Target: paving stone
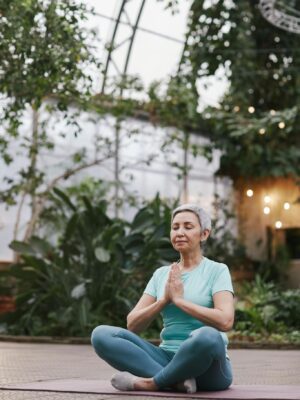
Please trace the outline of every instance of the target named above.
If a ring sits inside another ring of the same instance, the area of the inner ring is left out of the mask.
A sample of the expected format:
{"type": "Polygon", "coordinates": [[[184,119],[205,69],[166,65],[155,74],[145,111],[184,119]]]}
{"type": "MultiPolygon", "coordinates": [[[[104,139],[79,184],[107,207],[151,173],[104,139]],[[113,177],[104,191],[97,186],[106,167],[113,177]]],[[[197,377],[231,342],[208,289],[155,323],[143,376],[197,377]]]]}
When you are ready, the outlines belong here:
{"type": "Polygon", "coordinates": [[[28,391],[0,391],[0,400],[33,400],[37,399],[48,400],[83,400],[81,399],[90,400],[104,400],[112,397],[106,397],[102,395],[79,394],[71,393],[60,393],[50,392],[28,391]]]}
{"type": "MultiPolygon", "coordinates": [[[[0,342],[0,384],[4,385],[18,383],[57,379],[109,379],[115,370],[98,358],[90,345],[77,345],[0,342]]],[[[229,353],[233,367],[234,375],[234,384],[256,385],[300,385],[300,350],[275,350],[231,349],[229,353]]],[[[23,400],[38,399],[42,400],[69,399],[105,400],[109,399],[116,400],[124,400],[124,397],[113,396],[59,393],[47,392],[12,391],[0,391],[0,400],[23,400]]],[[[131,400],[145,400],[150,398],[141,397],[131,397],[131,400]]]]}

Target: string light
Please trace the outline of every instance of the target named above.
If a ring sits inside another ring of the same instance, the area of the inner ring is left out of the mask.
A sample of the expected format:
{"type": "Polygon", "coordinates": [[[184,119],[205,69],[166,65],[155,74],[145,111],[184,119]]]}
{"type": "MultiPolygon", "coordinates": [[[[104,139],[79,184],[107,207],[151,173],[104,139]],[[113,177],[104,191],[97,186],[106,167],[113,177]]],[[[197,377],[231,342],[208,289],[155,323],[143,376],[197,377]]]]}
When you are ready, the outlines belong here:
{"type": "Polygon", "coordinates": [[[255,112],[255,108],[253,106],[249,106],[248,108],[248,112],[252,114],[253,113],[255,112]]]}
{"type": "Polygon", "coordinates": [[[278,230],[279,229],[282,227],[282,222],[278,220],[278,221],[275,222],[275,226],[278,230]]]}
{"type": "Polygon", "coordinates": [[[271,197],[268,195],[267,194],[264,198],[264,202],[268,204],[269,203],[271,202],[271,197]]]}
{"type": "Polygon", "coordinates": [[[276,115],[276,111],[272,109],[271,111],[270,109],[270,113],[273,117],[274,116],[276,115]]]}
{"type": "Polygon", "coordinates": [[[239,106],[235,106],[233,109],[234,112],[239,112],[240,111],[240,107],[239,106]]]}
{"type": "Polygon", "coordinates": [[[264,207],[263,211],[265,215],[266,215],[270,214],[270,210],[271,212],[270,207],[266,206],[267,207],[264,207]]]}
{"type": "Polygon", "coordinates": [[[259,134],[264,135],[266,131],[264,128],[260,128],[259,130],[259,134]]]}
{"type": "Polygon", "coordinates": [[[289,202],[285,202],[283,207],[284,207],[285,210],[289,210],[290,208],[290,203],[289,202]]]}
{"type": "Polygon", "coordinates": [[[248,189],[246,193],[248,197],[252,197],[254,193],[252,189],[248,189]]]}
{"type": "Polygon", "coordinates": [[[281,122],[279,122],[278,126],[280,129],[284,129],[285,128],[285,124],[282,120],[281,122]]]}

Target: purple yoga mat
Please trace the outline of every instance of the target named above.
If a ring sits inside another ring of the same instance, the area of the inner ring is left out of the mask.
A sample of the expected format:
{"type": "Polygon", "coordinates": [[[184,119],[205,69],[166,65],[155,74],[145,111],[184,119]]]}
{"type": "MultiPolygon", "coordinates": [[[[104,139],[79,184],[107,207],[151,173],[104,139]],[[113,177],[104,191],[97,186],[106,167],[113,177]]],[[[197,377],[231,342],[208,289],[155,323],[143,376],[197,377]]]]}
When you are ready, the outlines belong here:
{"type": "Polygon", "coordinates": [[[95,380],[64,379],[60,380],[51,380],[27,383],[0,386],[0,390],[12,390],[43,391],[64,392],[75,393],[104,394],[115,395],[161,397],[184,398],[210,399],[243,400],[300,400],[300,386],[276,385],[233,385],[228,389],[224,391],[212,392],[198,392],[194,394],[190,394],[175,392],[136,392],[138,391],[122,392],[117,390],[112,387],[109,381],[101,380],[95,380]]]}

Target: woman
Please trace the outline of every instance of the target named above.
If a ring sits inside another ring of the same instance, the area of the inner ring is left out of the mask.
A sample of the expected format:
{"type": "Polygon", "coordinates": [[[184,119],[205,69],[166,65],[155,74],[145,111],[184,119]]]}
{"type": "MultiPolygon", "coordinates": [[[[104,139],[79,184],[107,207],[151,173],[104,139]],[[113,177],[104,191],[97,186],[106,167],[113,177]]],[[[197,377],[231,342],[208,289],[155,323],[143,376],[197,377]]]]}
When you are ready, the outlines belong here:
{"type": "Polygon", "coordinates": [[[172,211],[171,244],[180,254],[180,261],[171,265],[159,268],[155,271],[138,303],[127,317],[127,329],[107,326],[98,326],[92,333],[92,344],[97,354],[109,364],[120,371],[113,376],[111,382],[114,387],[120,390],[133,390],[152,391],[176,389],[192,393],[198,390],[223,390],[228,388],[232,381],[231,365],[227,353],[228,340],[225,332],[231,329],[234,321],[233,288],[227,266],[204,257],[202,253],[201,244],[207,240],[211,230],[211,221],[209,215],[201,208],[192,204],[185,204],[172,211]],[[161,345],[157,347],[140,338],[137,334],[148,327],[151,322],[160,312],[162,314],[164,325],[161,335],[161,345]]]}

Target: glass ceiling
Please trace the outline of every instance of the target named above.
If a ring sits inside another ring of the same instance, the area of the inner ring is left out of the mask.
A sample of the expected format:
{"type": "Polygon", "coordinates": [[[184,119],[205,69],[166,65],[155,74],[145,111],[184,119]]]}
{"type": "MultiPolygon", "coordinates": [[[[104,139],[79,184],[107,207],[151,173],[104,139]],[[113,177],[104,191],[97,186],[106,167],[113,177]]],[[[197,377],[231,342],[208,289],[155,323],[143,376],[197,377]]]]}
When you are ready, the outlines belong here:
{"type": "MultiPolygon", "coordinates": [[[[188,11],[190,6],[190,1],[179,1],[177,8],[178,12],[173,15],[170,9],[164,9],[168,1],[146,0],[144,5],[130,56],[127,72],[130,75],[138,75],[147,88],[151,82],[165,80],[172,74],[176,74],[178,64],[183,49],[188,11]]],[[[88,22],[88,27],[96,29],[98,38],[97,48],[104,68],[107,56],[106,44],[110,43],[120,8],[123,0],[100,1],[94,0],[85,0],[86,4],[93,7],[96,13],[88,22]]],[[[126,13],[122,13],[115,40],[115,45],[120,45],[112,54],[112,60],[109,64],[108,77],[118,76],[117,69],[123,70],[130,41],[126,41],[132,33],[132,29],[129,24],[134,24],[141,7],[143,0],[129,0],[125,7],[126,13]]],[[[204,82],[200,82],[198,87],[201,101],[200,108],[204,108],[207,105],[217,105],[219,99],[228,84],[221,71],[220,79],[209,78],[210,84],[209,88],[204,88],[204,82]]],[[[96,92],[101,92],[102,80],[98,79],[96,92]]]]}

